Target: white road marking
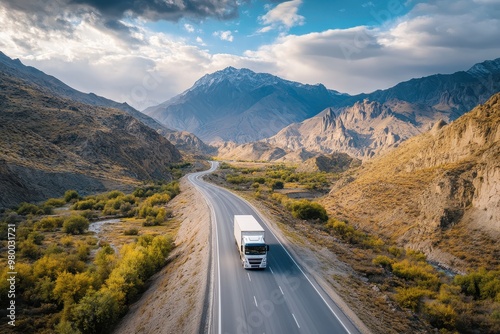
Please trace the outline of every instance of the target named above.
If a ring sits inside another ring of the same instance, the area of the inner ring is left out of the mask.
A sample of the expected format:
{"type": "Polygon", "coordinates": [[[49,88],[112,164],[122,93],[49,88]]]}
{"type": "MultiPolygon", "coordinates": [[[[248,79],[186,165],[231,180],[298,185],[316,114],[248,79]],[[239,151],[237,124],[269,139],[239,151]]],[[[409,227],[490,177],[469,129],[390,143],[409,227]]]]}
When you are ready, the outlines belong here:
{"type": "Polygon", "coordinates": [[[248,275],[249,280],[251,281],[251,278],[249,273],[247,273],[248,275]]]}
{"type": "Polygon", "coordinates": [[[258,304],[255,296],[254,295],[254,299],[256,307],[258,307],[258,304]]]}
{"type": "MultiPolygon", "coordinates": [[[[309,278],[298,264],[288,251],[281,242],[280,240],[268,226],[267,221],[262,217],[257,209],[249,202],[245,198],[241,198],[244,202],[248,204],[254,211],[260,220],[261,220],[278,242],[282,248],[292,261],[306,279],[310,284],[326,305],[330,311],[341,324],[348,334],[352,334],[347,327],[337,314],[332,308],[310,279],[309,278]]],[[[272,270],[271,271],[273,274],[272,270]]]]}
{"type": "Polygon", "coordinates": [[[300,329],[300,326],[294,314],[292,312],[292,315],[295,321],[298,328],[300,329]]]}
{"type": "Polygon", "coordinates": [[[271,267],[269,267],[269,271],[270,270],[273,275],[274,273],[271,267]]]}
{"type": "Polygon", "coordinates": [[[282,286],[279,286],[280,292],[281,290],[282,295],[284,295],[283,291],[281,287],[282,286]]]}

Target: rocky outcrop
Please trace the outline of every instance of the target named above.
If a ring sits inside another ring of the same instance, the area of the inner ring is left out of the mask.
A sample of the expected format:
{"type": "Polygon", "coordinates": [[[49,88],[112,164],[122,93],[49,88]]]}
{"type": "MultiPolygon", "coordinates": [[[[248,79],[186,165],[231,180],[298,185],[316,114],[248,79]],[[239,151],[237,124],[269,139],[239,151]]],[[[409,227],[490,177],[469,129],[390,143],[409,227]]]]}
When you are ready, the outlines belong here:
{"type": "Polygon", "coordinates": [[[419,133],[419,129],[401,116],[394,113],[390,107],[373,101],[365,100],[361,102],[356,102],[353,106],[339,109],[328,108],[318,115],[300,123],[290,125],[271,138],[264,140],[270,144],[290,151],[302,149],[313,152],[330,154],[336,152],[342,152],[361,159],[370,158],[398,145],[405,140],[419,133]]]}
{"type": "Polygon", "coordinates": [[[470,70],[447,75],[436,75],[407,81],[385,90],[380,90],[372,93],[346,97],[316,116],[298,123],[291,124],[276,135],[264,140],[269,144],[288,150],[304,149],[310,152],[323,153],[343,152],[363,160],[367,160],[397,147],[406,140],[414,136],[427,131],[436,123],[438,129],[445,123],[456,119],[480,103],[484,103],[492,95],[500,90],[500,58],[474,65],[470,70]]]}
{"type": "Polygon", "coordinates": [[[224,159],[234,160],[257,161],[275,161],[280,159],[284,157],[287,153],[282,149],[273,147],[265,143],[259,142],[244,144],[239,145],[231,142],[227,142],[222,144],[218,148],[218,157],[224,159]]]}

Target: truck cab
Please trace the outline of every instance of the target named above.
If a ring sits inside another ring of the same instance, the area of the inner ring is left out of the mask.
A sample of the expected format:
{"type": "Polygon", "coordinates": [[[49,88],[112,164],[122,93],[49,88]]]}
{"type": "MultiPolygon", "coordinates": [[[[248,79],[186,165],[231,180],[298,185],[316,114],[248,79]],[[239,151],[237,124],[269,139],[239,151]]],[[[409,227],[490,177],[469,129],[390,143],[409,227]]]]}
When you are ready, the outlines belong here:
{"type": "Polygon", "coordinates": [[[269,247],[265,241],[265,232],[261,225],[257,222],[253,216],[249,215],[235,215],[234,220],[234,229],[235,241],[239,251],[242,264],[245,269],[258,268],[267,268],[267,252],[269,251],[269,247]]]}

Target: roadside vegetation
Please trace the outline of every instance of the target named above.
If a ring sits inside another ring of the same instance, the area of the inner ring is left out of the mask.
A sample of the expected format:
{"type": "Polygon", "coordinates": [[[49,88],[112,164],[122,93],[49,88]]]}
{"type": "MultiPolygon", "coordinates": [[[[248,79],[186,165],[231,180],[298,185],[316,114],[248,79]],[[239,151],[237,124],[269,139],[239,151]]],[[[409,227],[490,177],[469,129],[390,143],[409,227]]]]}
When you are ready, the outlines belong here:
{"type": "MultiPolygon", "coordinates": [[[[180,191],[178,181],[144,184],[128,194],[116,190],[105,193],[82,197],[75,190],[68,190],[62,198],[52,198],[40,204],[22,203],[16,209],[5,211],[0,222],[0,265],[0,306],[5,311],[10,301],[7,297],[9,289],[7,259],[7,224],[16,224],[16,310],[16,331],[27,333],[108,333],[120,317],[125,314],[129,306],[145,290],[149,278],[166,265],[168,255],[174,247],[175,219],[166,206],[180,191]],[[88,231],[93,222],[112,218],[118,221],[127,228],[119,235],[112,236],[112,243],[98,238],[95,233],[88,231]]],[[[0,332],[7,332],[11,330],[6,321],[0,324],[0,332]]],[[[7,314],[2,310],[2,317],[7,314]]]]}
{"type": "Polygon", "coordinates": [[[360,297],[373,312],[380,312],[379,316],[387,321],[385,325],[381,323],[371,329],[382,332],[384,327],[390,325],[395,332],[402,332],[410,330],[428,330],[435,327],[441,333],[467,333],[471,332],[500,333],[500,270],[499,266],[471,268],[469,272],[462,275],[446,272],[428,262],[424,253],[398,247],[394,243],[362,230],[349,222],[327,214],[326,210],[318,203],[314,201],[314,196],[320,196],[329,190],[329,181],[336,179],[338,175],[325,173],[295,173],[293,167],[282,165],[263,165],[253,168],[247,164],[243,166],[223,164],[220,172],[210,178],[211,181],[240,192],[244,197],[251,198],[268,207],[279,220],[291,237],[290,230],[307,238],[310,242],[329,249],[343,262],[349,265],[356,273],[356,284],[353,276],[343,277],[337,274],[333,279],[343,286],[352,286],[345,289],[343,297],[349,300],[353,288],[359,292],[360,297]],[[297,188],[309,190],[308,198],[292,198],[297,188]],[[398,323],[397,316],[405,318],[406,324],[398,323]],[[276,186],[275,181],[282,182],[276,186]]]}

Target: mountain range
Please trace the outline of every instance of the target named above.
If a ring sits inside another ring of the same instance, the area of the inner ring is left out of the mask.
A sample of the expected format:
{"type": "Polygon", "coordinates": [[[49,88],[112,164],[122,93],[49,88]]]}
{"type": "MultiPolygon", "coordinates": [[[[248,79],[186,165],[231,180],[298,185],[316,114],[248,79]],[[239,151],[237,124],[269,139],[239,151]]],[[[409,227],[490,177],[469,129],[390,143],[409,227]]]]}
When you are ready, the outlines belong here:
{"type": "Polygon", "coordinates": [[[349,96],[329,89],[322,85],[307,85],[282,79],[273,75],[264,73],[256,73],[247,69],[237,69],[230,67],[223,70],[203,76],[188,90],[159,105],[147,108],[143,112],[157,120],[169,128],[193,133],[207,143],[231,141],[237,143],[246,143],[270,137],[286,126],[293,122],[298,122],[311,117],[315,115],[325,108],[338,103],[349,96]]]}
{"type": "MultiPolygon", "coordinates": [[[[456,119],[477,105],[484,102],[492,95],[500,90],[500,58],[474,65],[467,71],[462,71],[447,75],[440,74],[407,81],[385,90],[381,90],[368,94],[349,96],[345,94],[339,95],[334,105],[330,106],[316,115],[303,121],[291,124],[282,129],[275,135],[262,140],[272,152],[279,149],[282,154],[273,156],[282,161],[293,152],[302,151],[319,154],[330,154],[336,152],[346,153],[361,159],[367,159],[396,147],[409,138],[429,130],[433,124],[442,121],[449,122],[456,119]]],[[[227,158],[237,157],[242,150],[236,146],[231,151],[226,144],[220,151],[221,156],[227,158]]],[[[267,152],[259,151],[250,155],[270,156],[267,152]]],[[[264,145],[256,145],[261,149],[264,145]]],[[[248,152],[248,143],[245,148],[248,152]]]]}
{"type": "MultiPolygon", "coordinates": [[[[18,61],[12,60],[2,54],[0,64],[0,185],[1,191],[0,208],[11,207],[23,201],[34,202],[62,195],[66,189],[75,189],[82,194],[129,186],[145,180],[158,179],[172,179],[167,165],[177,162],[181,159],[181,154],[168,140],[153,129],[131,115],[132,108],[127,112],[128,107],[92,94],[86,95],[76,91],[57,80],[33,68],[24,66],[18,61]]],[[[137,118],[148,120],[139,113],[137,118]]]]}

